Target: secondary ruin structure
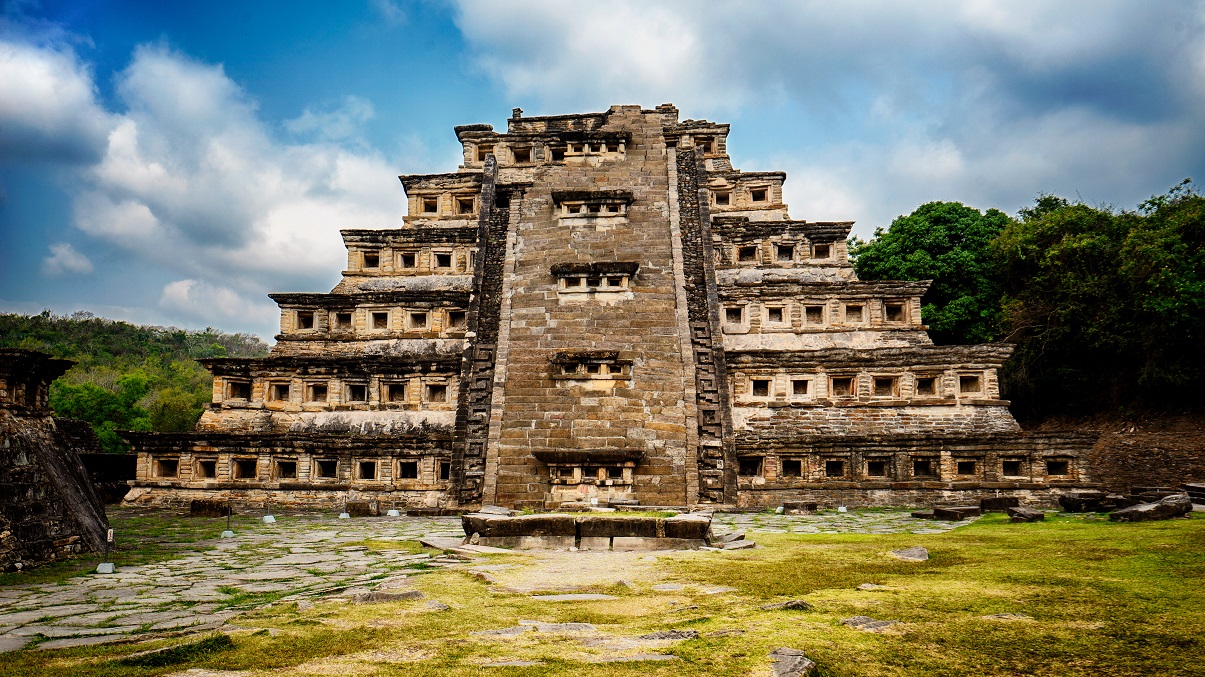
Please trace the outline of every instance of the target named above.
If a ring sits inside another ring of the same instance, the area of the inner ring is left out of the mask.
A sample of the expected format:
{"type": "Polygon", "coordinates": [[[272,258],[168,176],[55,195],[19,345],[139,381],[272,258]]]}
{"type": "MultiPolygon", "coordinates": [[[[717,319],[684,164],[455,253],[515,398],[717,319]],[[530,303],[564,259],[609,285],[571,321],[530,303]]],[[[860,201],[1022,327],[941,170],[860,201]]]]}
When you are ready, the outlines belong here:
{"type": "Polygon", "coordinates": [[[108,524],[103,504],[76,452],[78,446],[88,447],[97,444],[91,428],[85,422],[53,417],[48,406],[49,384],[73,365],[72,361],[54,358],[43,352],[20,349],[0,349],[0,571],[18,571],[90,550],[100,552],[104,546],[108,524]]]}
{"type": "Polygon", "coordinates": [[[335,505],[349,498],[443,509],[487,504],[540,509],[582,504],[775,506],[788,499],[851,504],[916,504],[1008,493],[1045,503],[1064,489],[1085,485],[1086,436],[1022,433],[999,394],[997,371],[1012,349],[1006,345],[934,346],[920,321],[925,282],[858,281],[848,260],[845,242],[852,223],[792,220],[781,196],[785,173],[733,170],[726,150],[728,124],[679,119],[676,107],[615,106],[603,113],[525,118],[516,108],[504,133],[484,124],[456,127],[464,162],[455,173],[401,176],[409,210],[400,229],[341,231],[349,254],[342,281],[328,294],[272,294],[281,309],[281,331],[270,358],[204,360],[214,377],[213,403],[192,434],[129,434],[139,454],[138,479],[127,501],[178,502],[225,492],[239,499],[335,505]]]}

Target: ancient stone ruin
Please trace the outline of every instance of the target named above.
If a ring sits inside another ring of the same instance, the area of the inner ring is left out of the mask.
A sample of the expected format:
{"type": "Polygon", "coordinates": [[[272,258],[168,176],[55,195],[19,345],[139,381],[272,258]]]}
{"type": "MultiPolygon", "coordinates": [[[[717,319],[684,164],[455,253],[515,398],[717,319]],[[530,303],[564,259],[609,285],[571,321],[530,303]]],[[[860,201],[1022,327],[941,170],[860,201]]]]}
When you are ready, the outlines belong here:
{"type": "Polygon", "coordinates": [[[103,505],[74,449],[75,443],[95,443],[95,438],[87,424],[67,419],[53,418],[48,407],[49,383],[75,363],[32,350],[0,349],[0,571],[20,570],[89,550],[100,551],[104,546],[108,525],[103,505]]]}
{"type": "Polygon", "coordinates": [[[204,360],[214,377],[213,402],[192,434],[129,434],[138,452],[137,482],[127,501],[168,504],[229,495],[238,501],[331,505],[368,499],[385,506],[448,509],[489,505],[541,509],[602,505],[779,507],[785,501],[865,505],[976,501],[983,495],[1012,495],[1049,505],[1060,492],[1087,484],[1084,454],[1092,440],[1079,434],[1022,433],[1000,396],[997,370],[1011,352],[1007,345],[935,346],[928,337],[919,312],[927,282],[858,281],[846,255],[850,223],[792,220],[781,196],[785,173],[736,171],[727,153],[728,124],[680,119],[674,105],[651,109],[618,105],[603,113],[526,117],[516,108],[504,133],[483,124],[456,127],[464,162],[454,173],[401,176],[410,206],[400,229],[342,231],[348,258],[342,281],[329,293],[272,294],[281,309],[280,333],[270,358],[204,360]]]}

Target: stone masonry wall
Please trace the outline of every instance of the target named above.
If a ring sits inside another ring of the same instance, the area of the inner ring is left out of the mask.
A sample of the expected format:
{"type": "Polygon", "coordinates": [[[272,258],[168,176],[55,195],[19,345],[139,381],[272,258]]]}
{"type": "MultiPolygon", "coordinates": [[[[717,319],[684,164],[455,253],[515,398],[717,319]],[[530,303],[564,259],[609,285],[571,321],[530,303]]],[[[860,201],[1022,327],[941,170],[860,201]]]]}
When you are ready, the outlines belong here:
{"type": "Polygon", "coordinates": [[[624,153],[539,166],[521,204],[515,239],[510,318],[507,372],[499,438],[496,501],[501,505],[543,507],[549,491],[545,468],[532,454],[538,450],[638,449],[642,451],[633,493],[642,504],[684,504],[686,493],[686,425],[684,403],[684,370],[680,353],[668,200],[668,178],[661,116],[632,107],[613,108],[601,130],[627,131],[632,135],[624,153]],[[630,282],[631,300],[606,301],[562,295],[550,270],[554,264],[637,262],[640,268],[630,282]],[[614,351],[632,360],[630,379],[606,381],[553,379],[553,356],[576,351],[614,351]],[[625,216],[563,218],[553,198],[553,190],[582,193],[622,190],[632,194],[625,216]]]}
{"type": "Polygon", "coordinates": [[[107,522],[102,503],[91,486],[85,469],[57,431],[54,421],[49,415],[19,415],[11,409],[0,407],[0,571],[19,570],[102,547],[107,522]]]}

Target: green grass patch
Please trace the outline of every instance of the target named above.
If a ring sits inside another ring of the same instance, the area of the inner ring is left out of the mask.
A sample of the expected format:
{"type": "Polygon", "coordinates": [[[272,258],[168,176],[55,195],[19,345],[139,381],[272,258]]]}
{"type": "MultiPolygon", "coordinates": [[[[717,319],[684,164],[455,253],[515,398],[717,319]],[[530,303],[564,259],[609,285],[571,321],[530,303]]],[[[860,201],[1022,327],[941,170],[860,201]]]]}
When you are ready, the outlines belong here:
{"type": "Polygon", "coordinates": [[[193,661],[216,653],[234,648],[234,643],[228,635],[218,633],[209,635],[197,641],[150,651],[119,659],[117,663],[124,666],[145,667],[158,667],[171,666],[193,661]]]}

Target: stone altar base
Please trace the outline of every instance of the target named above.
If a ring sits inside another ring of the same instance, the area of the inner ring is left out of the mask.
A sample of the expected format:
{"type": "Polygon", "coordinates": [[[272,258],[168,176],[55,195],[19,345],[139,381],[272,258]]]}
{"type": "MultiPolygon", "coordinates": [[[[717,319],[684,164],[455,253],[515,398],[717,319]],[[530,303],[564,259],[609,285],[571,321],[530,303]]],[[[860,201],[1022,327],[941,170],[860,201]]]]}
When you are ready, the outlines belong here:
{"type": "Polygon", "coordinates": [[[512,516],[488,513],[471,513],[462,516],[462,525],[467,539],[485,546],[525,549],[566,549],[572,547],[593,551],[611,550],[624,551],[695,549],[710,544],[711,516],[688,514],[665,518],[624,516],[577,516],[565,514],[549,514],[512,516]]]}

